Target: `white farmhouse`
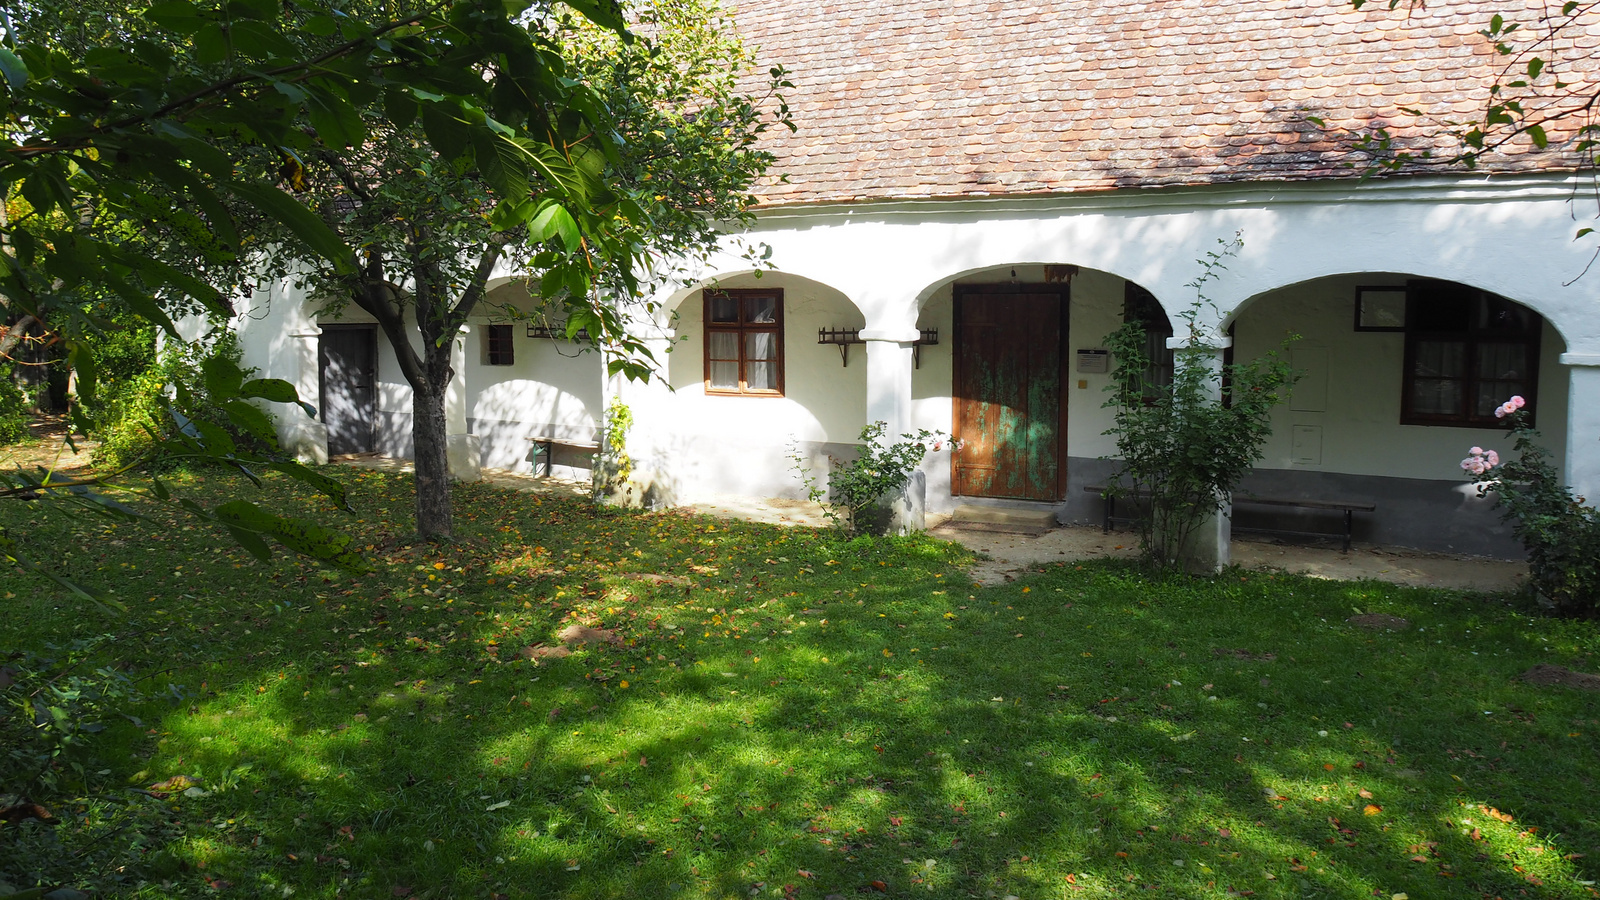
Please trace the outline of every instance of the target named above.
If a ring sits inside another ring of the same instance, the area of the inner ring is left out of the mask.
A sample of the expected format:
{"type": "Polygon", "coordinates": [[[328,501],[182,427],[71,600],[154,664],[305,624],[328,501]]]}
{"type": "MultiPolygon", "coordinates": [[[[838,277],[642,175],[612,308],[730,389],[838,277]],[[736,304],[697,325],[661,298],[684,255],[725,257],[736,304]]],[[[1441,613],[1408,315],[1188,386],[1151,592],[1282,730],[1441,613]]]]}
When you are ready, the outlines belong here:
{"type": "MultiPolygon", "coordinates": [[[[628,442],[638,476],[659,502],[687,502],[713,495],[799,496],[788,452],[795,442],[821,473],[869,422],[955,432],[967,445],[928,459],[918,485],[930,512],[979,503],[1055,510],[1062,521],[1099,521],[1098,486],[1113,469],[1102,340],[1130,314],[1168,332],[1195,300],[1200,257],[1239,234],[1243,247],[1207,286],[1197,335],[1181,326],[1167,346],[1217,362],[1259,354],[1298,333],[1292,361],[1305,375],[1275,414],[1272,443],[1241,494],[1373,505],[1353,520],[1357,540],[1466,553],[1519,556],[1497,514],[1464,483],[1458,463],[1470,445],[1510,449],[1492,409],[1514,393],[1526,397],[1570,485],[1600,498],[1600,281],[1594,239],[1573,236],[1596,217],[1595,184],[1570,155],[1515,143],[1470,170],[1417,163],[1400,175],[1362,180],[1350,133],[1383,126],[1400,150],[1450,155],[1455,146],[1429,133],[1425,121],[1480,117],[1500,61],[1480,31],[1493,11],[1533,19],[1542,5],[1441,0],[1393,10],[1377,2],[1358,12],[1345,0],[938,2],[934,0],[741,0],[735,16],[762,64],[790,68],[797,133],[771,135],[777,162],[749,241],[768,244],[774,268],[757,276],[732,248],[693,285],[664,297],[668,314],[646,328],[668,354],[658,383],[608,382],[599,355],[512,322],[482,318],[461,335],[450,403],[453,466],[462,478],[484,467],[545,469],[531,437],[592,441],[609,398],[619,395],[636,417],[628,442]]],[[[283,284],[261,294],[238,322],[250,363],[320,399],[321,424],[283,422],[285,441],[311,456],[355,452],[409,453],[410,393],[375,327],[355,317],[317,319],[314,305],[283,284]]],[[[1599,22],[1582,22],[1557,55],[1563,80],[1582,89],[1593,81],[1599,22]]],[[[587,454],[556,444],[555,474],[586,475],[587,454]]],[[[1283,507],[1276,524],[1319,528],[1317,511],[1283,507]]],[[[494,296],[502,303],[532,304],[509,273],[494,296]]],[[[1238,518],[1274,513],[1239,505],[1238,518]]]]}

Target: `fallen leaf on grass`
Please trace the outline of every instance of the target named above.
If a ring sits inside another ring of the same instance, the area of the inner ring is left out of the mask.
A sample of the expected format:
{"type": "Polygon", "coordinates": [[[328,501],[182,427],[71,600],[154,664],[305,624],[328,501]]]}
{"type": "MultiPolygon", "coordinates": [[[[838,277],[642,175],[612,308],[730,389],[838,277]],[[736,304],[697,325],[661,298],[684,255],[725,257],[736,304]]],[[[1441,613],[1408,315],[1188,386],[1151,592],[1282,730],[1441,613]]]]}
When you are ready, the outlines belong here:
{"type": "Polygon", "coordinates": [[[1362,809],[1365,816],[1375,816],[1382,812],[1382,807],[1372,804],[1368,804],[1362,809]]]}
{"type": "Polygon", "coordinates": [[[198,781],[188,776],[178,775],[161,782],[151,785],[149,789],[154,792],[169,793],[175,793],[199,785],[198,781]]]}
{"type": "Polygon", "coordinates": [[[799,869],[798,872],[799,877],[810,879],[814,878],[814,875],[811,871],[803,869],[799,869]]]}

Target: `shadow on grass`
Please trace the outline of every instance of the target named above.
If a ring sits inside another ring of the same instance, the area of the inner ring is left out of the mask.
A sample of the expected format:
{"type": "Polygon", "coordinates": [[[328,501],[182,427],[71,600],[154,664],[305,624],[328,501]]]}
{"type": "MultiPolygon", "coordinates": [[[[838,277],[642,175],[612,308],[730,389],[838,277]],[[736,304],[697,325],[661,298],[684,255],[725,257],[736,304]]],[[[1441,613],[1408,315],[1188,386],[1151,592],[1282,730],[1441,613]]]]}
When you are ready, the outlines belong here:
{"type": "MultiPolygon", "coordinates": [[[[1117,564],[1054,567],[1011,585],[978,590],[961,577],[959,550],[924,539],[844,546],[824,535],[670,515],[622,515],[479,489],[462,489],[463,544],[396,551],[373,576],[327,581],[281,565],[267,574],[217,553],[191,603],[168,610],[169,641],[128,653],[146,665],[173,660],[208,696],[162,719],[155,735],[120,734],[113,777],[151,784],[177,773],[197,777],[210,794],[166,801],[179,833],[144,858],[150,896],[224,890],[247,896],[495,897],[1166,896],[1199,897],[1586,896],[1600,844],[1592,766],[1600,707],[1592,696],[1530,687],[1512,679],[1534,662],[1579,658],[1600,648],[1593,626],[1531,619],[1499,601],[1457,594],[1238,573],[1211,581],[1153,581],[1117,564]],[[628,642],[533,664],[517,655],[573,620],[615,628],[628,642]],[[1353,608],[1408,617],[1414,631],[1372,634],[1343,623],[1353,608]],[[691,588],[626,579],[628,572],[691,577],[691,588]]],[[[369,477],[366,516],[376,529],[403,516],[406,480],[369,477]]]]}

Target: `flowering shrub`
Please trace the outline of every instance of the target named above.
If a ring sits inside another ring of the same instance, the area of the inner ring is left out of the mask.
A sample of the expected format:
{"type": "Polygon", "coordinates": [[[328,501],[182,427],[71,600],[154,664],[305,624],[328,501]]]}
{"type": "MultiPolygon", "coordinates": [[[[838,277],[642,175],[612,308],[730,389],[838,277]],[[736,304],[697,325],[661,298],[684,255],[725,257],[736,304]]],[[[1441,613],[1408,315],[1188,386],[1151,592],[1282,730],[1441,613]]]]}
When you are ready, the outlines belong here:
{"type": "Polygon", "coordinates": [[[1460,466],[1476,480],[1481,497],[1493,493],[1517,536],[1527,549],[1531,587],[1560,612],[1570,615],[1594,615],[1600,612],[1600,513],[1574,496],[1560,481],[1536,430],[1529,426],[1522,412],[1525,401],[1517,395],[1496,409],[1497,418],[1511,418],[1517,459],[1503,462],[1495,451],[1473,446],[1460,466]]]}
{"type": "Polygon", "coordinates": [[[846,461],[830,457],[831,471],[828,490],[824,492],[810,474],[797,447],[792,450],[790,457],[810,499],[818,503],[826,497],[831,498],[831,506],[824,506],[824,514],[839,528],[853,537],[886,526],[881,512],[875,515],[885,497],[903,488],[928,452],[940,452],[946,448],[958,450],[962,445],[950,435],[923,429],[913,434],[903,434],[900,440],[888,445],[882,440],[888,424],[878,421],[864,427],[860,435],[862,446],[856,459],[846,461]]]}

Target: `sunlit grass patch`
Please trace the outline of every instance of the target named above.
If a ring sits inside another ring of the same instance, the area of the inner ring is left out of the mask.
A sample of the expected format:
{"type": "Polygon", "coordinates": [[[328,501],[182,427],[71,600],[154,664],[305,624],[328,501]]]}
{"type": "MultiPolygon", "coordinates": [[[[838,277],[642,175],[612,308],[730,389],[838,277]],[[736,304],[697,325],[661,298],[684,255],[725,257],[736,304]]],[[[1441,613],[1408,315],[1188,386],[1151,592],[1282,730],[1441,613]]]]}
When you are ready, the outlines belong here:
{"type": "MultiPolygon", "coordinates": [[[[351,529],[372,552],[376,571],[359,576],[256,563],[207,532],[167,526],[106,543],[97,523],[31,522],[137,607],[125,620],[94,619],[32,583],[0,630],[0,642],[50,642],[78,632],[116,631],[118,660],[154,686],[182,685],[101,736],[82,764],[81,790],[153,804],[133,832],[152,836],[145,849],[89,859],[69,877],[144,896],[216,896],[219,877],[243,895],[311,897],[769,897],[890,896],[1116,897],[1588,896],[1600,849],[1593,766],[1600,712],[1595,696],[1515,680],[1536,661],[1594,669],[1600,646],[1594,624],[1550,620],[1498,600],[1457,593],[1236,573],[1208,580],[1154,580],[1118,564],[1053,565],[994,589],[971,587],[960,548],[923,538],[843,543],[825,533],[708,520],[676,513],[631,514],[469,485],[458,486],[462,535],[455,545],[403,544],[409,481],[390,475],[361,475],[351,529]],[[1406,617],[1410,630],[1372,633],[1345,623],[1357,611],[1406,617]],[[156,801],[131,792],[183,774],[200,790],[156,801]],[[607,631],[614,639],[563,645],[570,626],[607,631]]],[[[18,850],[108,830],[92,802],[56,831],[0,830],[18,850]]],[[[0,875],[15,884],[18,855],[0,854],[0,875]]],[[[268,480],[268,500],[300,510],[268,480]]]]}

